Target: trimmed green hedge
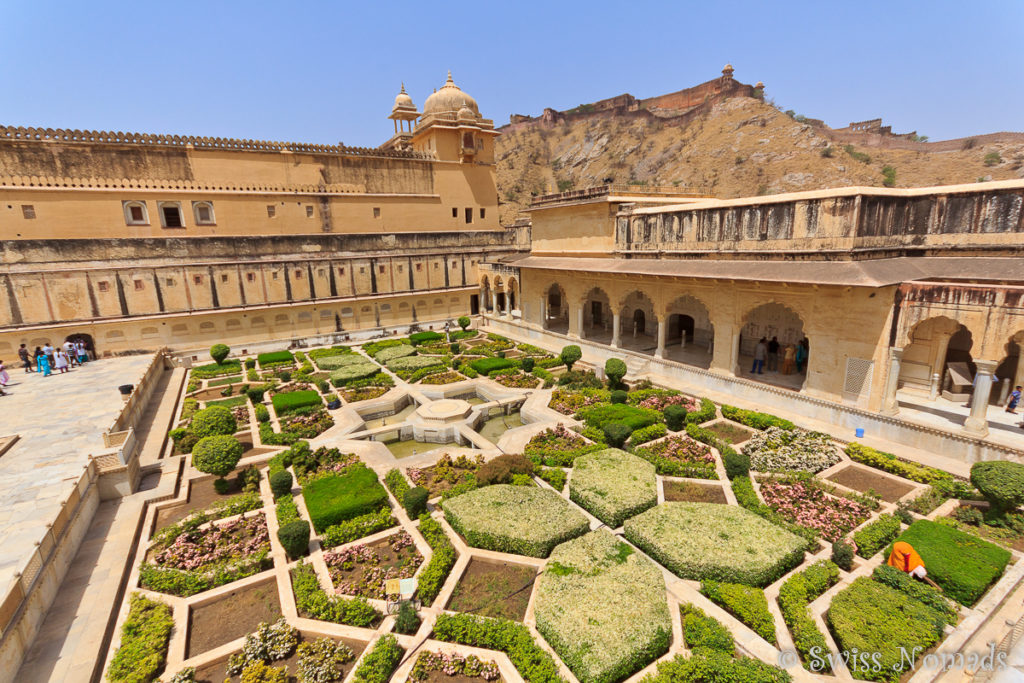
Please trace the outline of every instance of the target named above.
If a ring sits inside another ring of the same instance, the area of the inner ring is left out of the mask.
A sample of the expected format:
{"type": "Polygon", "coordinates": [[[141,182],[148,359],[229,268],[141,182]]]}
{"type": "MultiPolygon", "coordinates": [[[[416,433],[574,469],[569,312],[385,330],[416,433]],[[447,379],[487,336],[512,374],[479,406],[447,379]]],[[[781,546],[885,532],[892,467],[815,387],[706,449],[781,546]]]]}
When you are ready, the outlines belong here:
{"type": "Polygon", "coordinates": [[[453,545],[445,533],[440,523],[432,518],[427,512],[419,516],[419,531],[433,551],[431,559],[420,573],[418,579],[417,594],[425,605],[430,605],[438,595],[457,559],[457,554],[453,545]]]}
{"type": "Polygon", "coordinates": [[[313,390],[303,390],[276,394],[271,399],[276,413],[280,416],[287,412],[302,408],[309,406],[321,406],[323,403],[319,393],[313,390]]]}
{"type": "Polygon", "coordinates": [[[351,467],[342,474],[322,476],[304,486],[302,492],[312,522],[318,533],[325,531],[328,527],[359,516],[374,512],[387,505],[387,494],[379,482],[375,473],[362,463],[351,467]]]}
{"type": "Polygon", "coordinates": [[[700,407],[697,411],[688,412],[684,421],[688,424],[698,425],[716,418],[717,413],[715,404],[707,398],[700,398],[700,407]]]}
{"type": "Polygon", "coordinates": [[[472,368],[480,374],[487,375],[497,370],[519,367],[519,361],[513,359],[499,358],[481,358],[468,363],[472,368]]]}
{"type": "Polygon", "coordinates": [[[390,508],[386,506],[375,512],[364,514],[328,527],[321,535],[321,542],[324,547],[328,548],[344,544],[397,525],[397,520],[392,516],[390,508]]]}
{"type": "Polygon", "coordinates": [[[712,601],[727,611],[770,643],[777,644],[774,618],[769,610],[767,600],[762,589],[741,584],[720,582],[706,580],[701,583],[701,592],[712,601]]]}
{"type": "Polygon", "coordinates": [[[857,547],[857,555],[869,559],[896,539],[902,527],[898,518],[890,514],[883,514],[875,521],[867,525],[853,534],[853,539],[857,547]]]}
{"type": "Polygon", "coordinates": [[[731,656],[735,655],[735,644],[730,632],[725,626],[715,619],[706,615],[702,610],[693,605],[684,603],[680,607],[684,640],[687,647],[695,654],[709,654],[709,652],[718,652],[731,656]]]}
{"type": "Polygon", "coordinates": [[[614,423],[621,423],[626,425],[633,431],[661,422],[662,417],[659,411],[637,407],[626,404],[597,404],[581,409],[577,414],[577,419],[584,421],[587,425],[601,429],[607,424],[614,423]]]}
{"type": "Polygon", "coordinates": [[[373,377],[381,371],[380,367],[371,361],[358,357],[354,357],[362,359],[362,362],[346,364],[330,373],[330,380],[333,385],[338,388],[347,387],[353,384],[373,377]]]}
{"type": "Polygon", "coordinates": [[[399,469],[393,468],[386,473],[384,480],[387,487],[400,503],[404,500],[405,493],[410,487],[408,482],[399,469]]]}
{"type": "Polygon", "coordinates": [[[386,683],[400,663],[404,651],[393,634],[386,634],[381,636],[374,646],[360,661],[359,665],[356,669],[353,680],[356,683],[386,683]]]}
{"type": "Polygon", "coordinates": [[[938,469],[901,460],[891,453],[880,451],[854,442],[847,445],[845,452],[852,460],[920,483],[932,484],[942,481],[953,481],[953,475],[938,469]]]}
{"type": "Polygon", "coordinates": [[[227,360],[222,364],[216,364],[216,363],[193,367],[190,371],[190,378],[195,379],[206,379],[231,374],[239,374],[242,368],[239,360],[236,359],[232,360],[227,360]]]}
{"type": "Polygon", "coordinates": [[[292,584],[296,600],[296,606],[301,616],[308,616],[314,619],[367,628],[375,627],[384,616],[362,597],[350,599],[328,594],[323,590],[312,566],[300,561],[291,571],[292,584]]]}
{"type": "Polygon", "coordinates": [[[827,642],[808,612],[808,604],[822,594],[839,580],[839,568],[829,560],[821,560],[786,580],[779,589],[778,603],[784,620],[789,628],[796,648],[801,655],[804,667],[817,673],[828,673],[831,669],[830,664],[824,656],[829,651],[827,642]]]}
{"type": "Polygon", "coordinates": [[[258,354],[257,360],[261,368],[269,364],[294,362],[294,356],[290,351],[284,350],[258,354]]]}
{"type": "Polygon", "coordinates": [[[174,623],[171,607],[164,603],[150,599],[139,593],[133,593],[130,598],[130,610],[121,630],[122,635],[120,643],[107,672],[107,680],[113,683],[133,683],[155,680],[164,668],[171,633],[174,623]]]}
{"type": "Polygon", "coordinates": [[[947,596],[966,606],[972,606],[1002,574],[1011,556],[1010,551],[947,525],[925,520],[917,520],[897,540],[909,543],[923,559],[929,577],[941,587],[947,596]]]}
{"type": "Polygon", "coordinates": [[[657,672],[642,679],[641,683],[791,683],[792,677],[784,670],[758,660],[745,657],[738,659],[724,653],[714,651],[686,657],[679,655],[670,660],[657,665],[657,672]]]}
{"type": "Polygon", "coordinates": [[[417,346],[441,340],[445,338],[444,334],[432,331],[424,331],[411,334],[409,337],[409,341],[415,346],[417,346]]]}
{"type": "Polygon", "coordinates": [[[528,628],[523,624],[509,620],[475,616],[467,614],[456,614],[440,613],[435,622],[432,636],[438,640],[505,652],[526,683],[565,683],[553,658],[535,642],[528,628]]]}
{"type": "Polygon", "coordinates": [[[947,624],[956,625],[959,613],[957,606],[939,591],[928,584],[918,581],[899,569],[883,564],[875,568],[872,579],[906,593],[910,597],[930,607],[943,616],[947,624]]]}
{"type": "Polygon", "coordinates": [[[792,430],[796,427],[792,422],[770,414],[753,411],[745,410],[733,406],[725,405],[721,405],[722,415],[726,418],[756,429],[763,430],[773,426],[786,430],[792,430]]]}
{"type": "Polygon", "coordinates": [[[938,613],[902,592],[861,576],[834,597],[827,613],[827,619],[840,651],[870,653],[872,663],[880,666],[858,667],[855,672],[858,678],[866,680],[894,682],[899,680],[901,673],[912,667],[912,659],[938,641],[942,636],[944,620],[938,613]]]}
{"type": "Polygon", "coordinates": [[[390,361],[400,358],[412,356],[416,354],[416,350],[412,345],[406,344],[402,344],[385,348],[380,350],[373,354],[373,358],[379,363],[386,364],[390,361]]]}

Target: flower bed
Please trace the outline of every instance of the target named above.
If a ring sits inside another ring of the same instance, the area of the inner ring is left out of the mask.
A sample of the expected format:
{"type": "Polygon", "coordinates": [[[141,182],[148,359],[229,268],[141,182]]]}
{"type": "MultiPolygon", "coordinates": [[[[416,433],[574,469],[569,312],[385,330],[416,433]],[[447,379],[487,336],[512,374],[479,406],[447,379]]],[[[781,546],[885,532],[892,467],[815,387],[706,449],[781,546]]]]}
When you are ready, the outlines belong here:
{"type": "Polygon", "coordinates": [[[374,512],[387,505],[387,493],[377,480],[377,475],[363,464],[349,468],[344,474],[331,474],[319,477],[303,486],[303,497],[310,515],[310,520],[318,533],[335,524],[369,513],[374,512]]]}
{"type": "Polygon", "coordinates": [[[897,539],[909,543],[920,555],[927,569],[929,577],[939,585],[947,596],[967,606],[973,605],[1002,574],[1012,555],[1005,549],[947,525],[925,520],[917,520],[897,539]]]}
{"type": "Polygon", "coordinates": [[[751,469],[764,472],[777,471],[805,471],[814,473],[824,470],[839,462],[841,458],[830,437],[826,434],[795,429],[787,430],[777,427],[769,427],[763,431],[756,432],[741,450],[751,458],[751,469]]]}
{"type": "Polygon", "coordinates": [[[440,385],[453,383],[466,379],[464,376],[454,371],[445,371],[426,376],[420,382],[421,384],[430,385],[440,385]]]}
{"type": "Polygon", "coordinates": [[[375,365],[373,362],[361,355],[353,353],[336,355],[315,359],[320,370],[331,372],[355,366],[370,365],[375,365]]]}
{"type": "Polygon", "coordinates": [[[570,467],[578,456],[604,449],[602,445],[589,443],[583,438],[561,425],[547,429],[531,438],[524,448],[524,454],[536,464],[542,464],[554,467],[570,467]]]}
{"type": "Polygon", "coordinates": [[[416,354],[416,350],[412,345],[406,344],[398,345],[382,349],[373,354],[373,358],[379,363],[386,365],[390,361],[401,358],[412,356],[416,354]]]}
{"type": "Polygon", "coordinates": [[[701,592],[714,602],[734,616],[768,642],[776,645],[775,622],[769,609],[763,589],[738,584],[710,581],[702,581],[701,592]]]}
{"type": "Polygon", "coordinates": [[[672,623],[666,599],[664,579],[659,568],[606,530],[599,530],[565,543],[556,548],[536,583],[535,608],[537,629],[560,656],[581,683],[596,683],[626,678],[666,652],[671,639],[672,623]]]}
{"type": "Polygon", "coordinates": [[[377,398],[387,393],[391,387],[381,386],[367,386],[354,389],[348,389],[340,392],[343,399],[348,403],[353,403],[377,398]]]}
{"type": "Polygon", "coordinates": [[[322,408],[317,408],[308,411],[301,409],[285,415],[280,418],[281,432],[293,434],[301,439],[313,438],[335,425],[334,420],[330,413],[322,408]]]}
{"type": "Polygon", "coordinates": [[[441,494],[461,484],[472,483],[475,489],[475,473],[483,463],[483,457],[478,455],[476,460],[471,460],[465,455],[459,455],[454,461],[448,454],[444,454],[437,460],[433,466],[425,468],[408,468],[407,473],[413,484],[427,489],[431,498],[441,494]]]}
{"type": "Polygon", "coordinates": [[[674,390],[658,389],[642,389],[629,392],[628,403],[642,408],[663,411],[667,405],[678,405],[683,407],[687,413],[695,411],[698,407],[697,400],[685,396],[674,390]]]}
{"type": "Polygon", "coordinates": [[[551,490],[538,487],[525,487],[500,484],[484,487],[444,501],[442,505],[446,518],[455,531],[464,536],[468,545],[486,549],[545,558],[556,545],[586,533],[590,526],[586,517],[571,507],[568,502],[551,490]]]}
{"type": "Polygon", "coordinates": [[[636,455],[652,463],[656,468],[658,474],[683,477],[710,479],[718,479],[715,456],[709,447],[687,437],[676,435],[639,447],[634,451],[636,455]]]}
{"type": "Polygon", "coordinates": [[[162,602],[151,600],[139,593],[133,593],[130,598],[129,613],[122,627],[120,644],[111,661],[106,680],[112,683],[131,683],[156,679],[165,664],[169,642],[174,623],[171,607],[162,602]]]}
{"type": "Polygon", "coordinates": [[[440,640],[505,652],[526,683],[557,683],[562,680],[558,668],[550,654],[538,646],[526,626],[512,621],[464,614],[453,615],[441,612],[434,623],[433,637],[440,640]]]}
{"type": "Polygon", "coordinates": [[[340,388],[374,378],[381,371],[380,366],[361,356],[354,355],[341,357],[347,361],[330,373],[330,381],[335,387],[340,388]]]}
{"type": "Polygon", "coordinates": [[[799,479],[782,479],[765,481],[761,485],[761,494],[767,504],[788,520],[803,527],[814,530],[830,541],[835,541],[843,537],[846,533],[866,520],[870,514],[870,510],[860,503],[846,498],[830,495],[817,480],[808,477],[799,479]]]}
{"type": "Polygon", "coordinates": [[[550,408],[565,415],[573,415],[583,408],[601,403],[607,403],[609,399],[609,392],[605,390],[571,391],[557,388],[552,394],[549,404],[550,408]]]}
{"type": "Polygon", "coordinates": [[[419,655],[409,676],[409,680],[423,682],[430,680],[442,680],[438,675],[442,673],[444,677],[461,676],[469,678],[480,678],[486,681],[495,681],[500,680],[500,673],[497,665],[493,661],[481,660],[474,655],[465,656],[457,653],[450,654],[438,652],[423,651],[419,655]]]}
{"type": "Polygon", "coordinates": [[[938,612],[900,591],[861,576],[834,597],[827,613],[827,618],[840,651],[871,653],[870,663],[855,668],[854,659],[850,663],[851,672],[858,678],[865,680],[897,682],[904,671],[913,668],[915,658],[941,639],[944,620],[938,612]]]}
{"type": "Polygon", "coordinates": [[[368,598],[383,599],[389,597],[385,591],[385,584],[388,579],[411,578],[423,560],[408,533],[402,531],[375,543],[351,546],[341,550],[325,553],[324,557],[337,593],[368,598]]]}
{"type": "Polygon", "coordinates": [[[537,388],[539,381],[536,377],[519,372],[512,373],[508,372],[492,377],[493,380],[502,385],[509,388],[528,389],[537,388]]]}
{"type": "Polygon", "coordinates": [[[569,485],[570,499],[612,528],[617,528],[627,519],[657,504],[657,490],[655,468],[645,460],[617,449],[606,449],[579,458],[575,461],[573,473],[569,485]]]}
{"type": "Polygon", "coordinates": [[[260,514],[247,518],[241,518],[203,528],[186,528],[165,547],[153,547],[152,560],[140,567],[140,585],[151,590],[168,593],[185,597],[256,573],[270,566],[269,554],[270,545],[265,516],[260,514]]]}
{"type": "Polygon", "coordinates": [[[300,561],[291,571],[291,578],[298,611],[300,616],[337,623],[361,627],[375,627],[381,620],[383,615],[368,603],[365,598],[355,598],[349,599],[334,595],[328,595],[322,588],[313,567],[300,561]]]}
{"type": "Polygon", "coordinates": [[[945,471],[919,464],[901,460],[892,454],[874,449],[855,442],[847,445],[845,452],[852,460],[920,483],[933,484],[940,482],[949,482],[953,481],[953,476],[945,471]]]}
{"type": "Polygon", "coordinates": [[[680,503],[662,504],[626,521],[624,527],[625,537],[681,578],[697,580],[709,579],[759,586],[767,585],[801,562],[805,543],[801,538],[782,529],[739,507],[709,503],[680,503]]]}
{"type": "Polygon", "coordinates": [[[404,372],[411,373],[424,368],[431,367],[444,364],[443,359],[439,357],[431,356],[409,356],[391,360],[386,363],[386,367],[393,372],[400,375],[404,372]]]}
{"type": "Polygon", "coordinates": [[[831,669],[829,661],[824,655],[829,650],[827,642],[809,613],[808,605],[839,580],[839,568],[829,560],[821,560],[804,570],[789,577],[780,587],[778,600],[779,608],[785,622],[789,628],[796,648],[801,655],[804,667],[818,673],[828,673],[831,669]]]}

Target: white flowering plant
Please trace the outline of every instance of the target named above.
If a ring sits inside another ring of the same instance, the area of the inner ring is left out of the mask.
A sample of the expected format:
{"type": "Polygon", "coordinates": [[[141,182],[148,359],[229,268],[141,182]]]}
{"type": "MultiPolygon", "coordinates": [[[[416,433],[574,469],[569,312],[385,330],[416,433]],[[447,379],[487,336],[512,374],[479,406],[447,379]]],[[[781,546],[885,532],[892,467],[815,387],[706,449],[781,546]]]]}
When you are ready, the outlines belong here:
{"type": "Polygon", "coordinates": [[[606,449],[576,458],[569,486],[570,499],[612,528],[618,527],[627,519],[657,504],[657,490],[655,466],[643,459],[618,449],[606,449]]]}
{"type": "Polygon", "coordinates": [[[751,469],[762,472],[787,471],[802,471],[817,473],[839,462],[841,458],[830,436],[823,433],[797,429],[787,430],[777,427],[770,427],[765,430],[755,433],[743,448],[743,452],[751,458],[751,469]]]}

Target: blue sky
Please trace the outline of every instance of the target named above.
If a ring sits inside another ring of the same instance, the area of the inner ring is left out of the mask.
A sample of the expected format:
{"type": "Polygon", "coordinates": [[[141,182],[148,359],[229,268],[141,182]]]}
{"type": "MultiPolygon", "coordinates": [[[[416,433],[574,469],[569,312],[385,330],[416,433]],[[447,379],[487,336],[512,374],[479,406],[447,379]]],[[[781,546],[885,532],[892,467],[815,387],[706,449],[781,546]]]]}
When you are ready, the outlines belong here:
{"type": "Polygon", "coordinates": [[[1021,50],[1024,1],[961,2],[597,2],[302,2],[60,2],[5,0],[0,48],[0,124],[370,145],[381,144],[393,130],[386,118],[402,80],[419,107],[451,68],[456,82],[479,101],[482,113],[502,126],[511,113],[539,114],[546,105],[560,109],[626,92],[644,97],[680,89],[716,77],[728,61],[742,82],[765,81],[767,94],[783,107],[837,126],[881,115],[898,133],[914,129],[934,140],[997,131],[1024,131],[1024,54],[1021,50]]]}

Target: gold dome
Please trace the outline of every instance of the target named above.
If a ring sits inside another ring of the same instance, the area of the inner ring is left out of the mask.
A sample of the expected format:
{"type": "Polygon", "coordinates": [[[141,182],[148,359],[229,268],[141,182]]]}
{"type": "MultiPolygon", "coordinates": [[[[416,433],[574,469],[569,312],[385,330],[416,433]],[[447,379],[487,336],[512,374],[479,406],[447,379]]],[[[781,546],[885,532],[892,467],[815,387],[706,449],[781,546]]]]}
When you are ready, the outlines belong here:
{"type": "Polygon", "coordinates": [[[449,71],[446,83],[442,87],[427,98],[424,105],[423,115],[443,113],[455,113],[464,107],[468,109],[473,113],[475,119],[479,114],[478,105],[474,98],[467,94],[454,84],[450,71],[449,71]]]}
{"type": "Polygon", "coordinates": [[[466,102],[464,101],[462,106],[459,110],[457,114],[457,120],[469,120],[471,121],[476,119],[477,115],[468,107],[466,102]]]}
{"type": "Polygon", "coordinates": [[[396,96],[394,104],[393,111],[404,110],[410,110],[415,111],[415,107],[411,97],[406,93],[403,82],[402,84],[400,93],[396,96]]]}

